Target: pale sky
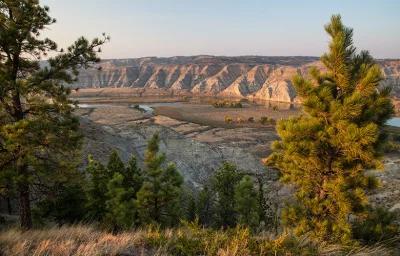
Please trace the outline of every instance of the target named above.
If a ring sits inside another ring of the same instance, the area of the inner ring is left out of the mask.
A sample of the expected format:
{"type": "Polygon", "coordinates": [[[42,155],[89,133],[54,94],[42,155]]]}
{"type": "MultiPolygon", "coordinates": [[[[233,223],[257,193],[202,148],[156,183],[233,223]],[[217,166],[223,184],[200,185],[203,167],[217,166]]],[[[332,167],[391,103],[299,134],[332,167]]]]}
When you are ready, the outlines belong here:
{"type": "Polygon", "coordinates": [[[92,38],[104,32],[111,36],[111,40],[103,49],[102,58],[124,58],[154,56],[198,55],[202,54],[231,56],[244,55],[289,56],[295,55],[308,56],[320,56],[327,48],[328,39],[323,28],[333,14],[341,14],[345,25],[354,28],[354,40],[358,49],[368,49],[375,58],[400,58],[400,0],[246,0],[42,0],[41,3],[50,7],[50,15],[57,19],[57,23],[51,26],[44,34],[54,40],[62,47],[68,46],[78,37],[82,35],[92,38]]]}

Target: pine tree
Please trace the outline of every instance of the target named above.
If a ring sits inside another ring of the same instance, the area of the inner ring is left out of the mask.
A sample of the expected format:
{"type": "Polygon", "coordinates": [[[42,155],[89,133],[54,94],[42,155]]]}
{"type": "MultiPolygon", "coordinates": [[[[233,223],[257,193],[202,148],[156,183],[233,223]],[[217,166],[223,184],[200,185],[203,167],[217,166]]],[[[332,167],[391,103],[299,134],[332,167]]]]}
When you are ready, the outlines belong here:
{"type": "Polygon", "coordinates": [[[123,162],[119,156],[118,152],[115,150],[113,150],[110,155],[108,160],[107,167],[108,171],[111,175],[112,176],[117,172],[122,173],[124,172],[125,166],[123,162]]]}
{"type": "Polygon", "coordinates": [[[112,179],[108,182],[107,187],[107,194],[106,192],[107,200],[105,203],[106,215],[106,222],[111,225],[113,230],[118,230],[123,229],[132,228],[135,222],[135,202],[133,196],[133,188],[126,188],[124,185],[124,178],[122,174],[118,172],[115,172],[112,179]]]}
{"type": "Polygon", "coordinates": [[[215,223],[218,227],[222,227],[226,228],[235,226],[236,224],[235,197],[235,186],[238,184],[242,177],[242,174],[237,170],[236,166],[226,162],[217,170],[212,179],[212,190],[215,194],[216,198],[215,207],[215,223]]]}
{"type": "Polygon", "coordinates": [[[33,210],[33,216],[35,221],[39,221],[41,223],[45,223],[46,220],[51,220],[55,221],[58,225],[71,224],[77,223],[82,221],[86,213],[86,203],[87,205],[86,197],[83,186],[85,185],[83,181],[79,182],[68,182],[68,184],[63,184],[53,193],[49,194],[44,197],[39,201],[35,203],[33,210]]]}
{"type": "Polygon", "coordinates": [[[93,159],[93,157],[89,154],[88,160],[88,164],[86,168],[86,173],[89,175],[88,180],[88,184],[86,190],[87,203],[86,207],[87,211],[86,218],[91,221],[95,220],[100,221],[104,220],[107,211],[106,209],[107,191],[108,193],[107,186],[108,182],[112,177],[105,167],[99,162],[93,159]]]}
{"type": "Polygon", "coordinates": [[[56,21],[48,15],[49,8],[40,6],[38,0],[2,0],[0,4],[0,82],[0,170],[8,169],[14,171],[13,178],[18,196],[21,226],[27,229],[32,227],[31,208],[31,191],[35,189],[35,196],[44,189],[51,191],[60,182],[65,180],[76,171],[77,161],[77,150],[80,145],[81,137],[78,132],[79,126],[78,119],[72,115],[73,102],[68,99],[69,89],[64,85],[73,82],[80,68],[85,68],[98,61],[97,52],[99,48],[107,39],[95,39],[91,42],[82,37],[78,40],[64,52],[58,49],[56,43],[40,34],[56,21]],[[39,61],[41,57],[53,53],[58,55],[49,59],[45,67],[41,67],[39,61]]]}
{"type": "Polygon", "coordinates": [[[302,98],[304,115],[279,122],[277,130],[281,140],[273,144],[273,153],[266,162],[281,170],[282,180],[294,185],[297,190],[296,195],[298,203],[287,208],[284,213],[285,224],[301,234],[309,232],[315,237],[329,240],[347,242],[352,238],[352,233],[350,220],[358,217],[366,213],[368,203],[366,192],[377,184],[375,179],[366,175],[365,170],[383,167],[380,159],[381,147],[384,142],[384,132],[382,127],[394,111],[389,97],[390,89],[378,87],[383,78],[380,68],[366,50],[357,53],[352,40],[353,30],[344,26],[340,16],[333,16],[325,29],[331,38],[328,52],[320,58],[326,69],[325,73],[314,68],[310,70],[310,79],[298,75],[292,80],[298,94],[302,98]]]}
{"type": "Polygon", "coordinates": [[[258,194],[255,189],[254,184],[250,176],[246,175],[242,179],[239,184],[235,188],[235,209],[237,213],[238,224],[244,225],[249,227],[254,230],[259,224],[260,219],[259,214],[259,199],[258,194]]]}
{"type": "Polygon", "coordinates": [[[165,160],[165,154],[159,154],[159,138],[158,134],[155,134],[148,143],[147,150],[145,154],[145,162],[146,168],[144,174],[144,181],[143,185],[137,194],[137,205],[140,217],[143,223],[157,223],[167,227],[175,224],[179,221],[180,208],[179,204],[182,191],[181,187],[183,180],[181,176],[177,171],[175,165],[169,163],[167,167],[163,167],[165,160]]]}
{"type": "Polygon", "coordinates": [[[136,194],[140,189],[142,187],[143,181],[143,175],[142,171],[137,165],[137,161],[136,156],[132,155],[127,164],[126,168],[122,169],[125,171],[121,172],[124,178],[124,186],[127,188],[131,188],[132,190],[133,196],[136,200],[136,194]]]}
{"type": "Polygon", "coordinates": [[[182,218],[183,219],[187,221],[191,222],[195,221],[198,216],[197,215],[197,208],[195,190],[194,192],[192,187],[183,186],[179,204],[180,205],[182,209],[180,214],[182,218]]]}
{"type": "Polygon", "coordinates": [[[211,190],[207,184],[199,193],[198,197],[196,210],[199,220],[200,224],[204,225],[205,226],[209,226],[213,223],[214,211],[214,198],[211,190]]]}

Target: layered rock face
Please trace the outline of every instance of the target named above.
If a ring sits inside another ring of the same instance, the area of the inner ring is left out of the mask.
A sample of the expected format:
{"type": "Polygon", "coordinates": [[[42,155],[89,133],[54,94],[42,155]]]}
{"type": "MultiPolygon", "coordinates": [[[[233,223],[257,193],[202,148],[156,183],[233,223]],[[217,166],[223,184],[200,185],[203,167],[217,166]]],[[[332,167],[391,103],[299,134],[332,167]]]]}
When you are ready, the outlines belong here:
{"type": "MultiPolygon", "coordinates": [[[[296,93],[290,81],[295,74],[307,74],[310,67],[315,66],[322,67],[317,57],[271,57],[253,56],[231,57],[199,56],[185,57],[158,58],[154,57],[145,58],[104,60],[92,69],[81,71],[77,82],[74,86],[81,88],[127,87],[139,89],[140,94],[152,93],[150,94],[191,95],[215,96],[234,97],[289,102],[296,102],[296,93]]],[[[378,62],[381,66],[386,79],[384,83],[394,85],[394,94],[400,97],[400,60],[379,60],[378,62]]]]}

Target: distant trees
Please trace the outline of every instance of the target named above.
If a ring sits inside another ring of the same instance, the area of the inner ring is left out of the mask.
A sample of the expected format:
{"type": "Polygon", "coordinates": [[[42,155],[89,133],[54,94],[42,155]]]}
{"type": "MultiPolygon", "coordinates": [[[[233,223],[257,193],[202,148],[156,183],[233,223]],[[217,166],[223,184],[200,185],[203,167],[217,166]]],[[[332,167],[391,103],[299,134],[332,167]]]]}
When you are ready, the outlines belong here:
{"type": "Polygon", "coordinates": [[[38,5],[40,1],[32,0],[5,0],[0,2],[0,83],[0,172],[8,172],[7,184],[0,184],[10,191],[15,191],[19,203],[20,219],[21,226],[26,229],[31,228],[32,224],[31,210],[32,190],[37,194],[49,193],[70,177],[75,175],[77,161],[74,161],[81,137],[78,131],[79,124],[77,118],[72,115],[73,103],[67,97],[70,91],[64,85],[73,82],[80,68],[85,68],[98,61],[97,53],[100,47],[108,38],[94,40],[90,42],[84,38],[80,38],[64,52],[58,50],[56,42],[42,36],[41,32],[56,21],[48,15],[49,8],[38,5]],[[41,67],[39,61],[42,56],[46,56],[50,53],[59,53],[54,57],[49,58],[46,67],[41,67]]]}
{"type": "Polygon", "coordinates": [[[331,38],[328,52],[320,58],[326,69],[326,73],[313,68],[310,72],[310,80],[298,75],[293,78],[293,83],[298,94],[303,100],[304,115],[279,122],[277,128],[281,140],[273,144],[274,153],[268,158],[268,163],[278,168],[281,172],[283,181],[292,184],[296,187],[297,204],[292,205],[285,210],[283,215],[285,224],[295,230],[297,234],[311,233],[316,238],[347,243],[352,237],[352,219],[362,219],[368,216],[368,202],[366,191],[375,187],[377,183],[376,179],[366,174],[365,169],[383,168],[380,159],[381,147],[385,140],[383,126],[393,112],[388,88],[379,88],[379,83],[383,78],[381,71],[367,51],[357,53],[352,40],[353,30],[343,25],[340,16],[332,16],[331,22],[324,28],[331,38]]]}

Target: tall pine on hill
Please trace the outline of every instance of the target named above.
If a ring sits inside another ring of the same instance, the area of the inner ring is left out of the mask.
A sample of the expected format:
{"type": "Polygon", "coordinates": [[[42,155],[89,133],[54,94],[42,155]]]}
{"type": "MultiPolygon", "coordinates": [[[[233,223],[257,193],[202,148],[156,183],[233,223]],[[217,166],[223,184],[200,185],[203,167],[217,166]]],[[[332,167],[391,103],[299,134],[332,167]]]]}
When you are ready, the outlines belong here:
{"type": "Polygon", "coordinates": [[[32,227],[31,208],[31,195],[32,191],[52,190],[51,185],[65,180],[70,171],[75,169],[73,158],[80,143],[80,136],[77,131],[79,126],[78,120],[72,114],[73,106],[68,98],[69,90],[65,87],[66,83],[72,82],[77,74],[77,70],[99,60],[96,53],[105,40],[94,39],[90,42],[84,38],[80,38],[64,52],[60,53],[55,42],[45,37],[40,33],[56,21],[48,15],[49,8],[40,6],[38,0],[1,0],[0,5],[0,141],[0,171],[8,170],[13,172],[13,182],[16,188],[19,204],[21,227],[26,228],[32,227]],[[41,57],[58,51],[59,54],[49,59],[47,64],[41,68],[39,61],[41,57]]]}
{"type": "Polygon", "coordinates": [[[365,214],[368,204],[366,191],[376,186],[377,180],[366,175],[365,170],[383,167],[380,158],[381,146],[384,141],[384,134],[382,127],[394,111],[389,97],[390,89],[378,87],[379,83],[383,79],[381,71],[367,51],[357,53],[352,40],[353,30],[344,26],[340,16],[333,16],[325,29],[331,38],[328,52],[320,58],[326,69],[325,73],[314,68],[310,72],[310,79],[298,75],[292,80],[298,94],[302,99],[304,112],[302,116],[280,121],[276,128],[281,139],[273,144],[274,153],[268,158],[267,163],[276,167],[282,172],[282,180],[295,186],[298,204],[288,207],[283,215],[286,224],[293,227],[297,233],[311,232],[314,237],[336,241],[348,242],[352,239],[351,220],[365,214]]]}
{"type": "Polygon", "coordinates": [[[235,201],[235,209],[237,213],[237,219],[239,224],[247,226],[254,230],[258,227],[260,220],[259,212],[260,214],[259,205],[259,196],[256,190],[253,182],[250,176],[246,175],[240,181],[235,187],[234,195],[235,201]]]}
{"type": "Polygon", "coordinates": [[[170,226],[176,224],[179,220],[180,215],[179,208],[180,198],[182,191],[182,187],[183,179],[176,169],[175,165],[171,164],[165,165],[165,161],[166,159],[164,154],[159,154],[159,135],[155,134],[148,143],[147,150],[145,154],[145,169],[143,173],[144,179],[143,185],[137,194],[137,206],[142,223],[153,223],[160,224],[164,226],[170,226]]]}

